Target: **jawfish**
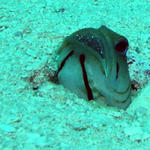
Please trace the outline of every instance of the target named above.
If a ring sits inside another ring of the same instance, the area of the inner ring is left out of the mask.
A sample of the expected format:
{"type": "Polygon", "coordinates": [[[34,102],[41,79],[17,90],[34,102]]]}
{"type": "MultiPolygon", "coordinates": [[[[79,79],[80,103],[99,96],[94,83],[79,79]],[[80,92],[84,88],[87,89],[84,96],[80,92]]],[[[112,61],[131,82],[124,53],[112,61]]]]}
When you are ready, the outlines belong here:
{"type": "Polygon", "coordinates": [[[58,82],[71,91],[78,95],[78,97],[83,98],[89,100],[97,99],[101,96],[103,96],[105,105],[107,105],[125,109],[127,108],[131,101],[130,98],[131,84],[128,69],[126,53],[128,49],[129,45],[128,40],[123,36],[118,34],[105,26],[101,26],[101,27],[97,29],[91,28],[87,28],[79,30],[67,37],[65,39],[58,51],[59,58],[58,61],[58,69],[56,74],[58,82]]]}

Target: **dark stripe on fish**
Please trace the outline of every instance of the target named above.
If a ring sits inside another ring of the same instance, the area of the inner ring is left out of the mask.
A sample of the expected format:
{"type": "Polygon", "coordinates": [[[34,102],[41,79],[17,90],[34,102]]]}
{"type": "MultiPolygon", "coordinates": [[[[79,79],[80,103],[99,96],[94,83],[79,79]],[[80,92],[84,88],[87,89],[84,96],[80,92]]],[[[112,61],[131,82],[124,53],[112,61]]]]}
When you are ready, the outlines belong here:
{"type": "Polygon", "coordinates": [[[82,53],[80,56],[80,63],[82,68],[84,83],[86,88],[88,100],[92,100],[93,98],[93,94],[91,89],[89,85],[87,75],[84,63],[85,61],[85,57],[82,53]]]}

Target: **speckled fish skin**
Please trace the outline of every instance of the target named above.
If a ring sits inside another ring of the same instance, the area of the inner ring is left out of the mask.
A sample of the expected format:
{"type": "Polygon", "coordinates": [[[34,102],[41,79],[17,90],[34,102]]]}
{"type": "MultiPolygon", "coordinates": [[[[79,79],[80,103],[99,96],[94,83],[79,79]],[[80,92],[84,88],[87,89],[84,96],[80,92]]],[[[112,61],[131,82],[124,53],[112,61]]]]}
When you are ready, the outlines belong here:
{"type": "Polygon", "coordinates": [[[84,98],[89,100],[93,99],[97,99],[101,96],[103,96],[107,105],[116,107],[126,109],[130,103],[130,97],[131,86],[127,63],[126,58],[126,52],[122,51],[117,51],[115,45],[119,41],[123,41],[121,46],[124,45],[128,47],[128,43],[126,38],[116,33],[104,26],[102,26],[98,29],[90,28],[82,29],[74,33],[66,38],[58,51],[59,58],[58,61],[58,70],[57,74],[59,83],[70,90],[78,95],[79,97],[84,98]]]}

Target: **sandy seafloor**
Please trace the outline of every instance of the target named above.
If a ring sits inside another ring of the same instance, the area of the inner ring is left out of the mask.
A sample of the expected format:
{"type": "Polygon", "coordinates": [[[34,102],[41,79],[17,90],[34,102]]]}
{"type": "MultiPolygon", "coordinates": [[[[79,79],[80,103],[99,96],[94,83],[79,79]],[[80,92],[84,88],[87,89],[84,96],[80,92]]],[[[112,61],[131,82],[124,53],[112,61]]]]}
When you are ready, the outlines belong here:
{"type": "Polygon", "coordinates": [[[4,0],[0,0],[0,150],[150,150],[150,57],[150,0],[90,0],[86,1],[78,0],[23,0],[4,0]],[[46,66],[54,70],[57,69],[56,52],[64,38],[79,29],[90,27],[96,28],[105,25],[118,33],[127,37],[131,46],[127,54],[129,62],[133,63],[129,65],[129,69],[132,82],[135,86],[131,96],[132,102],[126,111],[104,106],[99,106],[94,102],[87,102],[86,100],[79,98],[61,85],[53,84],[47,80],[46,66]]]}

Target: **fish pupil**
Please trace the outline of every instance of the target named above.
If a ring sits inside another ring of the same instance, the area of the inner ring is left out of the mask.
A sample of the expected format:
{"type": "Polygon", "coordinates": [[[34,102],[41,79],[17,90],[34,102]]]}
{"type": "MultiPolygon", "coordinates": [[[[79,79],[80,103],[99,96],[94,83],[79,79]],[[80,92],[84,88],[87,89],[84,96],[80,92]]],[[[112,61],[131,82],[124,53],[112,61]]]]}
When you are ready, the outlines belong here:
{"type": "Polygon", "coordinates": [[[129,47],[128,41],[125,39],[121,40],[120,40],[116,42],[115,47],[116,51],[120,53],[121,54],[126,54],[126,53],[128,49],[128,45],[129,47]]]}

